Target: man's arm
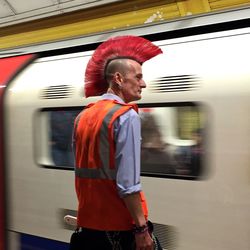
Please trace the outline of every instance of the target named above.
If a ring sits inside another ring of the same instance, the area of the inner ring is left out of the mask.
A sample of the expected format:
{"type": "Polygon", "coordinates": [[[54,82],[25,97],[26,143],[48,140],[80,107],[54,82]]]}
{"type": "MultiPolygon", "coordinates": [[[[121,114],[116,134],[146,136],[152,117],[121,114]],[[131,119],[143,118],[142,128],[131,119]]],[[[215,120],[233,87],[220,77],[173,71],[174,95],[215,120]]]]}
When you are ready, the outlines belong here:
{"type": "MultiPolygon", "coordinates": [[[[124,115],[120,117],[119,121],[115,127],[116,149],[116,163],[118,167],[117,178],[117,186],[120,197],[124,200],[125,204],[129,211],[134,222],[137,227],[141,227],[146,225],[146,219],[144,215],[141,203],[141,198],[140,193],[141,189],[140,176],[140,151],[141,129],[140,118],[134,111],[130,111],[124,115]]],[[[135,233],[136,250],[153,250],[153,241],[149,234],[147,230],[145,232],[135,233]]]]}
{"type": "MultiPolygon", "coordinates": [[[[146,221],[142,208],[141,203],[140,193],[139,192],[135,193],[134,193],[124,196],[123,199],[135,223],[136,227],[141,227],[145,226],[147,222],[146,221]]],[[[137,250],[143,249],[148,250],[152,250],[153,248],[153,241],[148,231],[148,229],[144,232],[135,233],[136,249],[137,250]]]]}
{"type": "Polygon", "coordinates": [[[123,199],[135,223],[135,225],[140,227],[146,225],[147,221],[146,220],[142,209],[140,197],[140,193],[138,192],[136,193],[134,193],[124,196],[123,199]]]}

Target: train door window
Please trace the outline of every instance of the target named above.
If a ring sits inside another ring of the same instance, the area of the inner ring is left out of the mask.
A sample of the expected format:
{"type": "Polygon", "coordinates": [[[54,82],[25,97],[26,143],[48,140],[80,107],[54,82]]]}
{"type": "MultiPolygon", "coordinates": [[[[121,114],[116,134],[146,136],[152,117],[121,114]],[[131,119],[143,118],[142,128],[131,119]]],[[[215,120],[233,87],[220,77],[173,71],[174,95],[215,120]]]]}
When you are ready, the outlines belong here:
{"type": "Polygon", "coordinates": [[[178,104],[177,106],[165,107],[159,107],[145,106],[140,108],[140,113],[142,124],[141,162],[142,170],[142,175],[149,176],[155,176],[169,178],[173,178],[196,179],[200,177],[203,169],[204,143],[203,133],[204,121],[204,116],[200,106],[189,104],[178,104]]]}

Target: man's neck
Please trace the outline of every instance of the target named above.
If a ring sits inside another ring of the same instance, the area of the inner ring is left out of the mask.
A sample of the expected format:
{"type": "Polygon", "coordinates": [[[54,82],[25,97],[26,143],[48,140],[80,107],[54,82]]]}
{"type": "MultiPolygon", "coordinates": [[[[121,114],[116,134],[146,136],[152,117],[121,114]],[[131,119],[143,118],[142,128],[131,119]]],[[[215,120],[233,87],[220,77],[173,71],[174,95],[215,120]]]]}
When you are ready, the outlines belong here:
{"type": "Polygon", "coordinates": [[[126,103],[125,99],[124,101],[124,96],[123,96],[121,91],[110,88],[108,88],[107,93],[112,94],[113,94],[119,97],[126,103]]]}

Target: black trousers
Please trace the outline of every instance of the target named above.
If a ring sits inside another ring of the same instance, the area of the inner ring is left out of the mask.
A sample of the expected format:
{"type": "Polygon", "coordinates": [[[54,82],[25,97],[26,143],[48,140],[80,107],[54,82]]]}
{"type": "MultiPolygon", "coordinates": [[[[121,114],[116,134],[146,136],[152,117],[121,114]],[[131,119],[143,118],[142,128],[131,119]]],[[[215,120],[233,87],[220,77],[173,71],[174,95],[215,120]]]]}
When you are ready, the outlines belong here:
{"type": "Polygon", "coordinates": [[[104,231],[93,230],[84,228],[79,229],[81,230],[76,230],[72,235],[70,241],[70,250],[134,250],[135,248],[135,240],[132,231],[121,231],[117,232],[109,231],[108,232],[104,231]]]}

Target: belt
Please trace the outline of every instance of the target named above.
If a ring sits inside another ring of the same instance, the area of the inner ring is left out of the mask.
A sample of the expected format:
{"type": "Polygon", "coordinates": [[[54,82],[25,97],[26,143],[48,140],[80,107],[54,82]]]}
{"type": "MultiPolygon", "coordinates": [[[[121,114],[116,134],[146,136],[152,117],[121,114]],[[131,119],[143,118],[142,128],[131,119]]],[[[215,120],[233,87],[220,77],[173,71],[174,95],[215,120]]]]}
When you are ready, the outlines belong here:
{"type": "Polygon", "coordinates": [[[126,234],[130,233],[129,234],[133,232],[132,230],[118,231],[110,230],[104,231],[106,230],[101,230],[93,229],[82,227],[78,227],[76,230],[76,232],[101,232],[99,233],[103,232],[107,233],[105,232],[115,233],[119,232],[121,234],[126,234]]]}

